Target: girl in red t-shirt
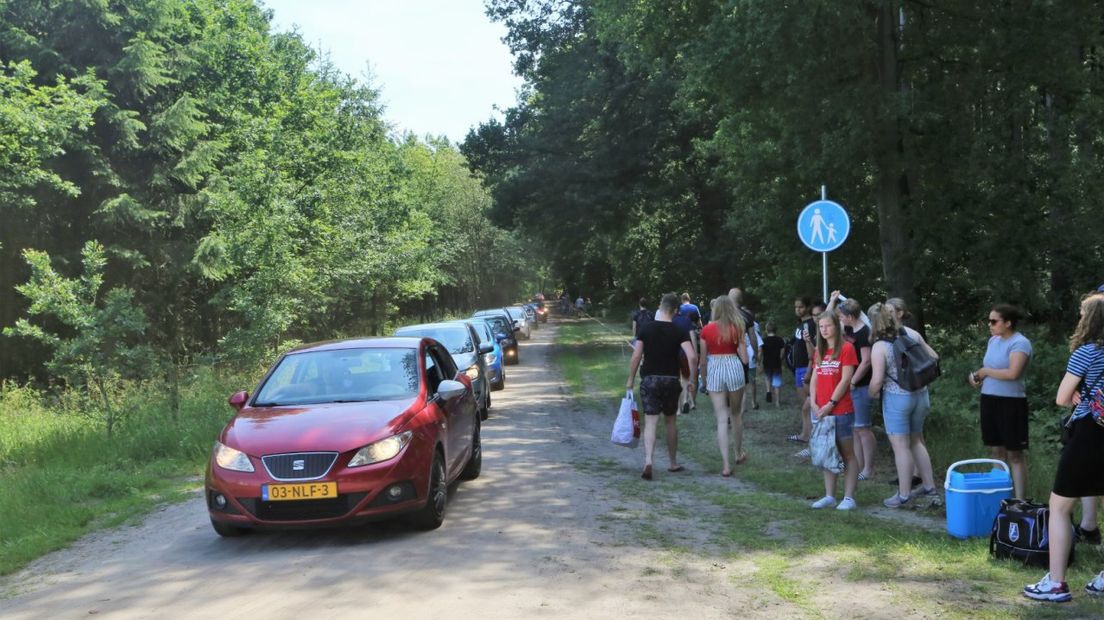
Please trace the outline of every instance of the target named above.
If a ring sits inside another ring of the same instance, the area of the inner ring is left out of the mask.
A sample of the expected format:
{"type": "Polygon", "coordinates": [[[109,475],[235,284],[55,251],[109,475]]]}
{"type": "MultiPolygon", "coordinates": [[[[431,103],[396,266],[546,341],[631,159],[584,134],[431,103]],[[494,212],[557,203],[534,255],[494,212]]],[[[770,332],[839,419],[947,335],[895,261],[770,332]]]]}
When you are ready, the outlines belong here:
{"type": "Polygon", "coordinates": [[[737,402],[746,381],[742,367],[748,362],[747,350],[744,339],[745,329],[743,320],[732,299],[723,294],[712,302],[711,313],[713,320],[702,331],[700,341],[699,372],[706,385],[716,417],[718,446],[722,456],[722,476],[727,477],[732,475],[729,456],[729,433],[731,428],[736,465],[743,464],[748,458],[742,447],[742,408],[737,402]]]}
{"type": "Polygon", "coordinates": [[[818,422],[826,416],[834,417],[837,448],[845,463],[844,498],[838,505],[834,497],[837,474],[823,469],[825,496],[813,503],[812,507],[817,509],[835,506],[839,510],[850,510],[856,507],[853,497],[857,485],[859,469],[853,446],[854,407],[850,395],[850,381],[859,363],[854,347],[842,338],[842,331],[838,317],[834,312],[826,312],[817,317],[818,332],[817,345],[814,357],[814,370],[809,392],[813,400],[812,415],[818,422]]]}

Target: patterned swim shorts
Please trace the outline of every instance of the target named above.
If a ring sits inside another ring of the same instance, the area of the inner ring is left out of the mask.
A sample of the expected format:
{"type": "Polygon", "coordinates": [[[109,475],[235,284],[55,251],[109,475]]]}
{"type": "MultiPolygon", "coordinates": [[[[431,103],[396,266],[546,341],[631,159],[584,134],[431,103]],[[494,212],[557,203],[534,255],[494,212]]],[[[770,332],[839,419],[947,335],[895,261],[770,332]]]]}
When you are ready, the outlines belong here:
{"type": "Polygon", "coordinates": [[[678,402],[682,387],[678,376],[650,375],[642,379],[640,392],[644,415],[662,415],[671,416],[676,415],[678,408],[678,402]]]}

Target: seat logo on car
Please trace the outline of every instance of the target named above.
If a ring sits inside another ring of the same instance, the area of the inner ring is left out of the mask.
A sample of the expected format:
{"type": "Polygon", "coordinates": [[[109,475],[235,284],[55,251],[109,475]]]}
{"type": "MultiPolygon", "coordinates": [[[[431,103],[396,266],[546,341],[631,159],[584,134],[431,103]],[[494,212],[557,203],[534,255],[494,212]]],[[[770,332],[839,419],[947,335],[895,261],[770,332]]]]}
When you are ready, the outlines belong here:
{"type": "Polygon", "coordinates": [[[297,460],[293,460],[292,467],[292,471],[303,471],[305,468],[305,460],[299,459],[295,459],[297,460]]]}

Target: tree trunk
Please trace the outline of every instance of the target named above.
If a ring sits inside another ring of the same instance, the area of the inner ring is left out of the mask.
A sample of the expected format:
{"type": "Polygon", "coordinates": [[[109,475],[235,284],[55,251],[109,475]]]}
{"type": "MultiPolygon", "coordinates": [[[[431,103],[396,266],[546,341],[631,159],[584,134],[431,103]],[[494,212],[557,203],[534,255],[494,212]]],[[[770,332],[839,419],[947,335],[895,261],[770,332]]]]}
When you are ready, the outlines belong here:
{"type": "Polygon", "coordinates": [[[898,2],[882,2],[871,6],[877,28],[877,58],[874,65],[879,95],[879,108],[874,111],[875,145],[874,161],[877,172],[877,210],[884,281],[890,297],[902,297],[922,327],[921,303],[916,290],[906,211],[908,192],[908,177],[904,165],[904,149],[901,120],[897,102],[901,91],[899,51],[900,7],[898,2]]]}

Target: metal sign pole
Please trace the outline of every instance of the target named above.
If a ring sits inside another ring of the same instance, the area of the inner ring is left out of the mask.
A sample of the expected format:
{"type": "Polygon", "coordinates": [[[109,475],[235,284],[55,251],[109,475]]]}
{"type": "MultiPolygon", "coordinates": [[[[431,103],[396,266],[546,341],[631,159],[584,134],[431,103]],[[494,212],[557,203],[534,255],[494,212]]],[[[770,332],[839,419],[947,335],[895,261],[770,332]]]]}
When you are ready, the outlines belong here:
{"type": "MultiPolygon", "coordinates": [[[[823,277],[822,282],[822,300],[826,305],[828,302],[828,252],[822,252],[822,273],[823,277]]],[[[821,190],[821,200],[827,200],[826,193],[826,185],[822,185],[821,190]]]]}

